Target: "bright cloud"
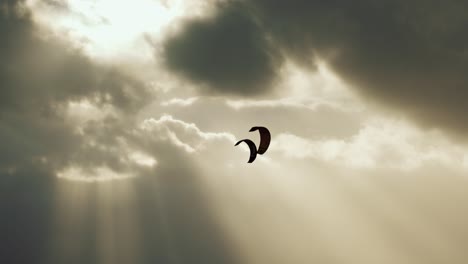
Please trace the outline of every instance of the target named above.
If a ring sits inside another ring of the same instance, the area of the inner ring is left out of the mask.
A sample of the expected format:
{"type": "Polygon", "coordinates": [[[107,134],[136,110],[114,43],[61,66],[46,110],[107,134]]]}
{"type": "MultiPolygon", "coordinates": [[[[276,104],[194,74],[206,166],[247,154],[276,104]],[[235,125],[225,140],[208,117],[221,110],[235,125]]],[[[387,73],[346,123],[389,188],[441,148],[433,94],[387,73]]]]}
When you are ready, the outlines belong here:
{"type": "Polygon", "coordinates": [[[357,134],[347,139],[332,139],[312,140],[286,133],[278,135],[273,141],[274,149],[288,157],[293,158],[305,159],[310,158],[345,166],[360,168],[395,168],[405,170],[415,169],[430,163],[436,163],[461,167],[466,167],[464,160],[468,155],[467,150],[447,141],[444,137],[435,132],[424,132],[402,121],[395,121],[379,118],[371,120],[364,124],[357,134]]]}

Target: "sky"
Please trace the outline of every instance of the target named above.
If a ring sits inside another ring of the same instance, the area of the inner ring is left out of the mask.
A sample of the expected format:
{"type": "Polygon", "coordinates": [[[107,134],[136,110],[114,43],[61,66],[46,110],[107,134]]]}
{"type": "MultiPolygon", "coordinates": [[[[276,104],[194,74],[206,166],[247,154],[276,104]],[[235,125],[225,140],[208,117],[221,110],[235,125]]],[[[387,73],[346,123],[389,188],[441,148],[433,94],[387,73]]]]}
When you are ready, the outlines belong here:
{"type": "Polygon", "coordinates": [[[0,263],[66,263],[113,264],[126,263],[325,263],[329,264],[406,263],[466,263],[468,236],[468,144],[466,115],[468,111],[468,22],[466,1],[338,0],[329,1],[205,0],[0,0],[0,263]],[[248,146],[234,144],[245,137],[259,143],[258,133],[248,132],[252,126],[266,126],[273,137],[268,151],[250,164],[248,146]]]}

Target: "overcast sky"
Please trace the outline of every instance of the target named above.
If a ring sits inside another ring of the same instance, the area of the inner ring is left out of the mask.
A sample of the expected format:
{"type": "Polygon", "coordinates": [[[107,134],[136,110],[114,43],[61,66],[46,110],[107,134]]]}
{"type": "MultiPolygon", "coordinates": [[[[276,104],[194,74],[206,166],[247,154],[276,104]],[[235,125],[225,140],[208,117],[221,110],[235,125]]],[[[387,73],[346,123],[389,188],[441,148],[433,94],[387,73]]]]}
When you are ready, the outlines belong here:
{"type": "Polygon", "coordinates": [[[391,264],[468,263],[468,234],[468,121],[468,21],[466,1],[404,0],[308,1],[236,0],[0,0],[0,263],[70,263],[111,264],[124,263],[270,263],[391,264]],[[273,137],[269,150],[253,163],[247,163],[249,151],[246,145],[233,147],[239,139],[249,138],[258,143],[259,134],[247,132],[254,126],[268,126],[273,137]]]}

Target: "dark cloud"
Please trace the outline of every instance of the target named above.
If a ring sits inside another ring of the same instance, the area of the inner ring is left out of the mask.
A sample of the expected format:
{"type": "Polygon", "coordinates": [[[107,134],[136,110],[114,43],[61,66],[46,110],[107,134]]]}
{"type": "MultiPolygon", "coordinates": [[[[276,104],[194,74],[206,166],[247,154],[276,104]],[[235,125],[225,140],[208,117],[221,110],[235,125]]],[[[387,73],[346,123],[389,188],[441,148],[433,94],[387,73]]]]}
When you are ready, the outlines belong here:
{"type": "MultiPolygon", "coordinates": [[[[237,2],[234,14],[231,5],[221,6],[217,16],[208,22],[195,21],[187,25],[181,34],[168,42],[167,48],[168,66],[190,77],[213,84],[214,89],[248,95],[244,89],[250,85],[238,85],[262,77],[262,84],[267,85],[274,77],[275,65],[262,54],[274,54],[283,53],[299,62],[310,66],[316,58],[324,59],[334,71],[365,97],[378,101],[383,105],[397,109],[427,127],[442,128],[463,135],[468,129],[465,115],[468,111],[468,74],[468,18],[464,12],[468,7],[466,1],[371,1],[367,0],[351,1],[324,1],[312,0],[280,1],[255,0],[237,2]],[[223,73],[240,81],[224,82],[229,78],[219,78],[223,73]],[[242,63],[229,63],[233,57],[242,59],[242,63]],[[223,89],[225,83],[236,83],[231,89],[223,89]],[[229,26],[239,25],[232,35],[229,26]],[[255,39],[255,45],[245,45],[255,39]],[[270,44],[274,42],[275,52],[270,44]],[[266,38],[270,41],[259,41],[266,38]]],[[[257,92],[269,92],[272,86],[255,86],[257,92]]]]}
{"type": "MultiPolygon", "coordinates": [[[[402,2],[390,2],[382,4],[354,3],[348,7],[328,6],[322,12],[332,22],[314,21],[318,24],[333,24],[330,29],[309,33],[311,37],[325,42],[314,45],[319,56],[323,55],[339,75],[354,85],[362,94],[376,99],[388,106],[396,107],[408,114],[426,126],[447,128],[463,133],[467,127],[463,119],[468,109],[464,100],[467,96],[468,80],[466,73],[468,66],[466,30],[468,19],[461,19],[454,2],[443,3],[423,2],[407,5],[402,2]],[[326,58],[330,53],[335,53],[334,57],[326,58]],[[439,26],[438,22],[448,24],[439,26]],[[333,18],[337,13],[339,18],[333,18]],[[422,8],[427,11],[421,12],[422,8]]],[[[459,6],[459,10],[465,7],[459,6]]]]}
{"type": "Polygon", "coordinates": [[[467,33],[468,19],[461,10],[466,10],[467,4],[461,1],[414,1],[410,3],[406,1],[296,1],[285,3],[258,0],[251,3],[258,11],[259,18],[269,25],[269,32],[274,35],[276,41],[291,54],[296,57],[315,55],[326,60],[339,75],[354,86],[362,95],[376,99],[384,105],[396,108],[408,114],[423,125],[446,128],[463,134],[468,127],[463,119],[468,109],[465,100],[468,96],[468,42],[467,33]]]}
{"type": "Polygon", "coordinates": [[[211,18],[201,20],[197,19],[188,22],[178,34],[168,39],[165,45],[165,58],[169,68],[189,79],[207,86],[208,92],[235,95],[256,95],[268,91],[276,72],[275,61],[277,60],[276,55],[262,31],[253,18],[238,5],[230,3],[222,5],[218,14],[211,18]]]}

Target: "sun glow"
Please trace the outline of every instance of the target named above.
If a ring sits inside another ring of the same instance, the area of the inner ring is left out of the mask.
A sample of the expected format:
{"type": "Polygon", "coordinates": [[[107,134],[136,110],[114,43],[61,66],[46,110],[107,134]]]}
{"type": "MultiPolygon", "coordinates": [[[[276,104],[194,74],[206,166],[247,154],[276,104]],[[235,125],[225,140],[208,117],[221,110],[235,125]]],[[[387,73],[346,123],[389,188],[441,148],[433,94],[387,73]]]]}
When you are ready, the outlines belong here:
{"type": "Polygon", "coordinates": [[[64,36],[76,43],[78,47],[84,49],[90,56],[99,58],[132,57],[143,58],[148,57],[148,51],[151,58],[151,48],[147,39],[157,38],[169,24],[184,13],[183,0],[166,1],[144,0],[135,0],[131,1],[121,0],[86,0],[50,1],[30,0],[26,4],[32,11],[35,21],[40,25],[60,36],[64,36]]]}

